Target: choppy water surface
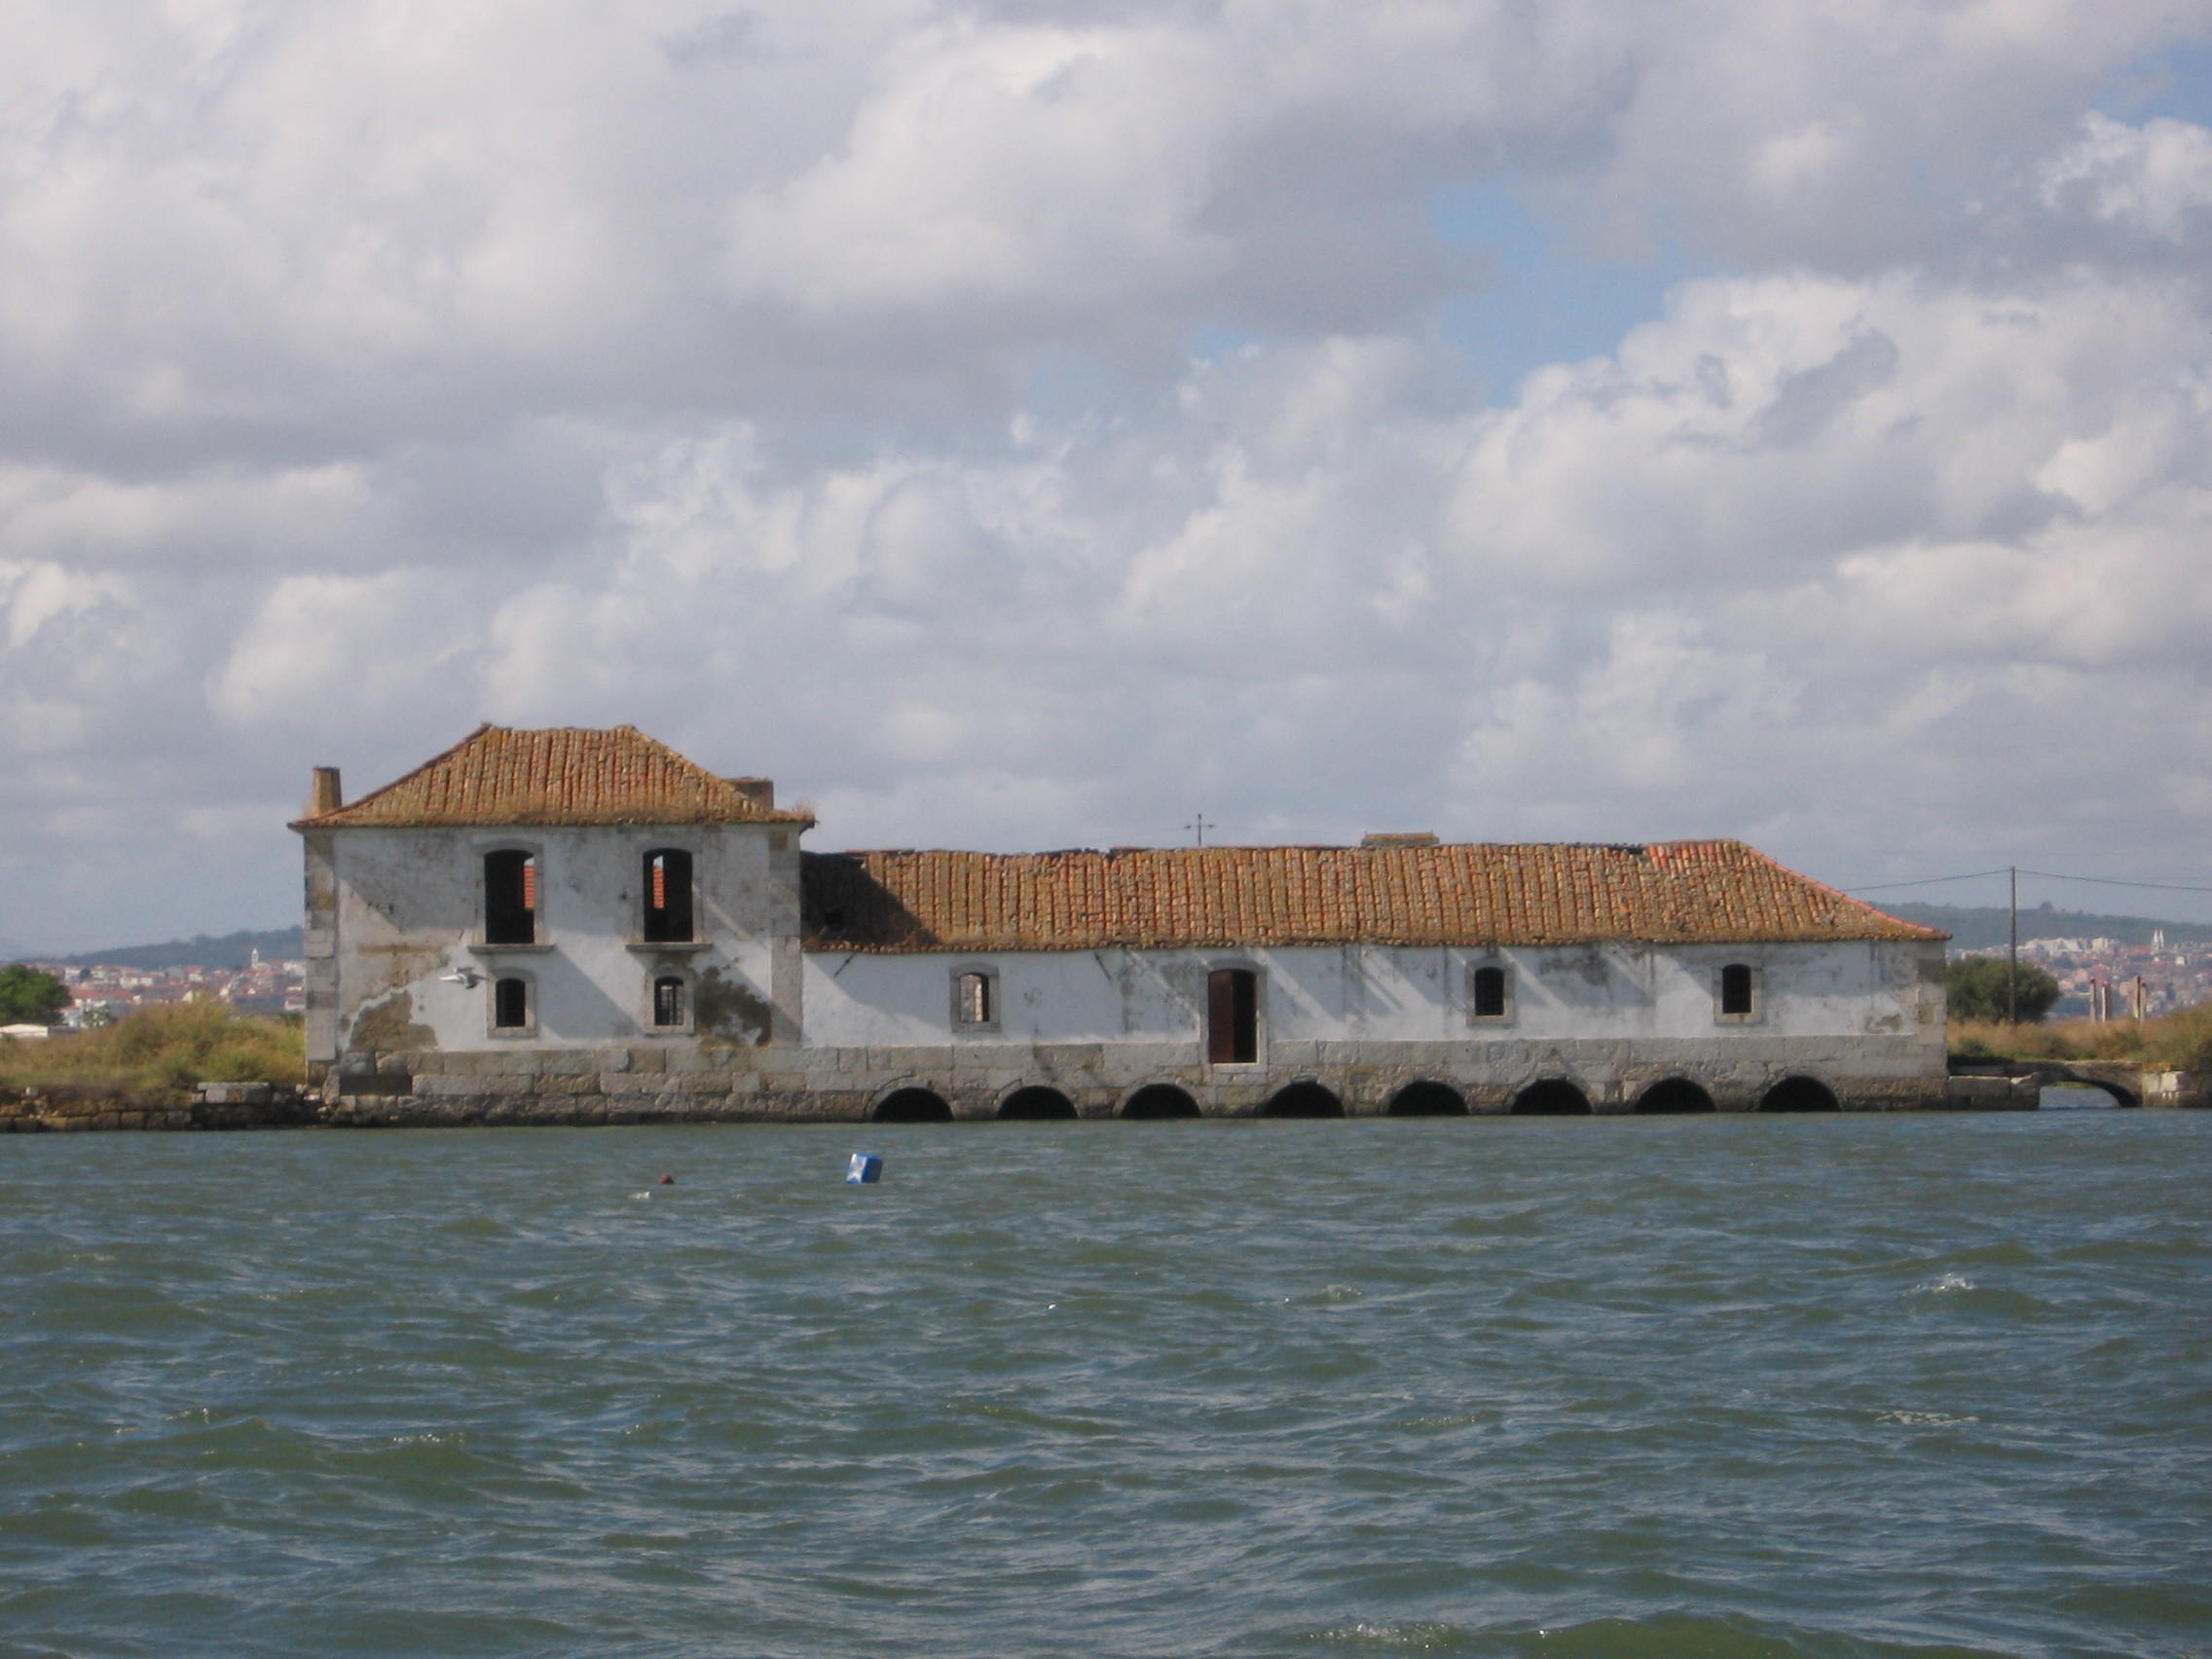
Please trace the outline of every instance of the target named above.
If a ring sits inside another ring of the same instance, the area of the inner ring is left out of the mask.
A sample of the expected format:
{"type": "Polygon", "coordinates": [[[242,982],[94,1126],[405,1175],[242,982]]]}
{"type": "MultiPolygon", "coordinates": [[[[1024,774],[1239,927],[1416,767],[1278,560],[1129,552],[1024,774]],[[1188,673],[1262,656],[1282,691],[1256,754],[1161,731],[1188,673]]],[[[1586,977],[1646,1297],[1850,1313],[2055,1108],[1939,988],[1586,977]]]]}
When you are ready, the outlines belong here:
{"type": "Polygon", "coordinates": [[[1008,1125],[8,1138],[0,1156],[0,1653],[82,1655],[1610,1655],[2197,1654],[2212,1641],[2212,1116],[2105,1112],[1995,1117],[1008,1125]],[[841,1185],[849,1150],[886,1154],[884,1186],[841,1185]]]}

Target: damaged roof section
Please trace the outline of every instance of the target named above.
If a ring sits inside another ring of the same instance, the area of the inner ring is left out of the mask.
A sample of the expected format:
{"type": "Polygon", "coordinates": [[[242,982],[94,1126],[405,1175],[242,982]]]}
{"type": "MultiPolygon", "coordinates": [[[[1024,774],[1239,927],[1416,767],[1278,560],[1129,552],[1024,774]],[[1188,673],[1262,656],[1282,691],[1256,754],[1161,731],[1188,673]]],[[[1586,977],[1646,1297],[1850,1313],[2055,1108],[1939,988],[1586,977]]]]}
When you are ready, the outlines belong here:
{"type": "Polygon", "coordinates": [[[357,827],[410,828],[771,823],[807,827],[812,815],[776,808],[765,780],[719,778],[627,723],[610,728],[515,729],[485,723],[449,750],[356,802],[312,813],[290,827],[303,830],[357,827]]]}
{"type": "Polygon", "coordinates": [[[1573,944],[1624,940],[1663,943],[1942,940],[1944,934],[1900,921],[1785,867],[1737,840],[1699,840],[1647,845],[1486,844],[1223,847],[1003,854],[945,851],[881,851],[804,855],[804,923],[808,948],[866,952],[1376,944],[1489,946],[1573,944]]]}

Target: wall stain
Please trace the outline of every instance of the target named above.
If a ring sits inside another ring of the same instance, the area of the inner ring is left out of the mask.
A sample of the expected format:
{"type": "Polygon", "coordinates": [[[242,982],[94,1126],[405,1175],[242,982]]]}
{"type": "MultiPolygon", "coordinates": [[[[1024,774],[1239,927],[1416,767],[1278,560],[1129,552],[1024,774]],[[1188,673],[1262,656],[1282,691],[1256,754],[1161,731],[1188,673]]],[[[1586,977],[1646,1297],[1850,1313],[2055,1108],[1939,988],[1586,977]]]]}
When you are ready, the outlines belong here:
{"type": "Polygon", "coordinates": [[[708,968],[699,975],[693,986],[695,1033],[706,1042],[760,1046],[767,1043],[771,1026],[771,1006],[748,982],[723,978],[720,969],[708,968]]]}
{"type": "Polygon", "coordinates": [[[403,988],[383,1001],[362,1009],[351,1021],[350,1049],[385,1052],[436,1051],[438,1047],[435,1031],[431,1027],[412,1021],[412,996],[403,988]]]}

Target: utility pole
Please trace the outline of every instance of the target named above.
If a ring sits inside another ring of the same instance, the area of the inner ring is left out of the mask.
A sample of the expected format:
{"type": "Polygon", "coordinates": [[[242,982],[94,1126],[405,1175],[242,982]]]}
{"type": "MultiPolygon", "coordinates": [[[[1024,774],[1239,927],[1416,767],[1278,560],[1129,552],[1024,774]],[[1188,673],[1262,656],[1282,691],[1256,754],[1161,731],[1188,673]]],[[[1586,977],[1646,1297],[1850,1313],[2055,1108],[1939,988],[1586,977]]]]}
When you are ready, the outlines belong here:
{"type": "Polygon", "coordinates": [[[2009,866],[2009,913],[2008,1014],[2009,1023],[2016,1025],[2018,1021],[2018,936],[2017,866],[2009,866]]]}
{"type": "Polygon", "coordinates": [[[1183,827],[1195,833],[1197,846],[1202,848],[1204,844],[1204,834],[1208,827],[1218,829],[1218,824],[1210,824],[1201,811],[1197,816],[1194,822],[1183,827]]]}

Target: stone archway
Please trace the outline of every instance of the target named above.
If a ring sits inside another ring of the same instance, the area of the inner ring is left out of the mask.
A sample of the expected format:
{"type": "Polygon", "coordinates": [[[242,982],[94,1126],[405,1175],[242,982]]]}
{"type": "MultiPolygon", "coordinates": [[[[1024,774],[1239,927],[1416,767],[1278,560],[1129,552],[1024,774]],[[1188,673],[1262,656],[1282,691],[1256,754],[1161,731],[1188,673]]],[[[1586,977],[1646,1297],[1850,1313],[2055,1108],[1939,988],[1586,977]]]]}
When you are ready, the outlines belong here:
{"type": "Polygon", "coordinates": [[[871,1114],[872,1121],[882,1124],[950,1123],[953,1117],[950,1106],[943,1097],[929,1089],[917,1087],[907,1087],[896,1089],[879,1101],[871,1114]]]}
{"type": "Polygon", "coordinates": [[[1391,1095],[1386,1107],[1386,1115],[1398,1117],[1453,1117],[1469,1115],[1469,1109],[1463,1095],[1446,1084],[1424,1080],[1408,1084],[1391,1095]]]}
{"type": "Polygon", "coordinates": [[[1040,1086],[1029,1086],[1017,1089],[1002,1102],[996,1115],[1001,1121],[1060,1121],[1077,1119],[1078,1113],[1072,1101],[1057,1089],[1040,1086]]]}
{"type": "Polygon", "coordinates": [[[1290,1084],[1272,1095],[1263,1104],[1259,1115],[1264,1118],[1291,1118],[1309,1119],[1342,1118],[1346,1116],[1342,1101],[1334,1092],[1316,1082],[1304,1080],[1290,1084]]]}
{"type": "Polygon", "coordinates": [[[1783,1113],[1835,1112],[1840,1110],[1840,1102],[1832,1089],[1819,1080],[1804,1076],[1792,1076],[1784,1079],[1767,1089],[1760,1100],[1758,1111],[1783,1113]]]}
{"type": "Polygon", "coordinates": [[[1634,1109],[1638,1115],[1681,1115],[1714,1112],[1715,1104],[1709,1091],[1691,1079],[1670,1078],[1652,1084],[1637,1097],[1634,1109]]]}
{"type": "Polygon", "coordinates": [[[1124,1120],[1158,1121],[1197,1119],[1202,1115],[1197,1103],[1189,1092],[1173,1085],[1161,1083],[1146,1086],[1136,1090],[1124,1104],[1119,1114],[1124,1120]]]}
{"type": "Polygon", "coordinates": [[[1573,1082],[1559,1078],[1548,1078],[1535,1081],[1524,1088],[1514,1096],[1510,1110],[1512,1115],[1556,1116],[1590,1116],[1592,1108],[1587,1096],[1573,1082]]]}

